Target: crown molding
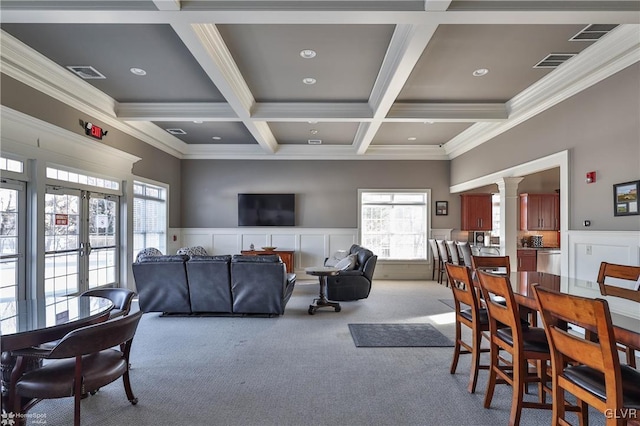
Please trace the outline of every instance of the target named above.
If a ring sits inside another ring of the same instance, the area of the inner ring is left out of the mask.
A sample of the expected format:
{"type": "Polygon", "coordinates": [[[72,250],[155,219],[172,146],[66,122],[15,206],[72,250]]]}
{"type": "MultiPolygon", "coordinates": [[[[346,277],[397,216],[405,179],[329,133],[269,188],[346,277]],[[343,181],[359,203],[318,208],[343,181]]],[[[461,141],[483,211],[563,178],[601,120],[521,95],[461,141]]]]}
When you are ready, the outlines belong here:
{"type": "Polygon", "coordinates": [[[509,113],[509,120],[499,123],[477,123],[445,144],[446,151],[451,159],[461,155],[576,94],[605,79],[640,60],[640,37],[638,39],[639,25],[622,25],[586,49],[579,55],[573,58],[510,100],[506,106],[509,113]]]}
{"type": "Polygon", "coordinates": [[[0,113],[2,124],[2,132],[0,136],[3,148],[10,147],[14,153],[21,155],[28,153],[36,153],[43,150],[54,153],[58,161],[62,159],[71,159],[67,165],[74,165],[79,161],[86,164],[92,164],[94,169],[101,169],[103,173],[107,170],[117,170],[130,173],[135,162],[141,160],[141,158],[108,145],[108,140],[100,142],[94,140],[2,105],[0,105],[0,113]]]}

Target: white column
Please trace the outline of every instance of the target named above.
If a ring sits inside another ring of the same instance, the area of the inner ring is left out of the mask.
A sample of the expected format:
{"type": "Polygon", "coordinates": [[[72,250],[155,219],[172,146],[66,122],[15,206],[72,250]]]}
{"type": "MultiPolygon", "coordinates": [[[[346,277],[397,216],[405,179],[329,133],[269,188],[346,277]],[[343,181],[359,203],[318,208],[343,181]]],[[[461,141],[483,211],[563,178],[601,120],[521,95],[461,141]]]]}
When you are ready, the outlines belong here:
{"type": "Polygon", "coordinates": [[[519,224],[518,207],[519,203],[518,184],[525,178],[521,177],[504,177],[496,181],[500,195],[500,251],[502,255],[508,255],[510,258],[511,268],[512,272],[517,270],[517,240],[519,224]]]}

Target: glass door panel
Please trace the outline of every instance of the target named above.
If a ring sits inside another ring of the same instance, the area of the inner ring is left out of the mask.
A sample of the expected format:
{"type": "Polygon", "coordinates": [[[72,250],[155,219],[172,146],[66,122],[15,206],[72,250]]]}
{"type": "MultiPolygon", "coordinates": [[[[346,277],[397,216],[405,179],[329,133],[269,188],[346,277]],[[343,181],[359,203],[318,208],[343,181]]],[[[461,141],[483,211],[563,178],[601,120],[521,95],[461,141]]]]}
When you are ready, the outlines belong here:
{"type": "Polygon", "coordinates": [[[44,288],[45,296],[59,296],[76,293],[80,288],[81,269],[80,258],[83,248],[81,244],[81,192],[77,190],[48,187],[45,196],[45,267],[44,288]]]}
{"type": "Polygon", "coordinates": [[[26,199],[24,183],[5,179],[0,182],[0,302],[9,302],[2,304],[3,310],[0,314],[0,335],[5,331],[15,330],[17,315],[17,302],[23,295],[25,289],[24,282],[25,272],[26,216],[26,199]]]}
{"type": "Polygon", "coordinates": [[[118,204],[118,197],[91,193],[89,197],[89,244],[88,287],[91,288],[116,284],[117,275],[118,242],[117,238],[119,205],[118,204]]]}

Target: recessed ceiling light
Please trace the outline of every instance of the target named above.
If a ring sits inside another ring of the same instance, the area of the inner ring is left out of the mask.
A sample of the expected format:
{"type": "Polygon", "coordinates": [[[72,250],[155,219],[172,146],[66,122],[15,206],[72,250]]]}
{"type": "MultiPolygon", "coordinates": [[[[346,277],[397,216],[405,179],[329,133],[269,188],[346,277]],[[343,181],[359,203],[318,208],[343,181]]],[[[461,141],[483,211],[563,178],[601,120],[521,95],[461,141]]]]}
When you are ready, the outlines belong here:
{"type": "Polygon", "coordinates": [[[201,120],[194,120],[193,123],[197,124],[201,124],[204,122],[201,120]]]}
{"type": "Polygon", "coordinates": [[[427,120],[429,121],[425,121],[424,124],[430,124],[428,125],[434,124],[434,121],[433,121],[427,120]]]}
{"type": "Polygon", "coordinates": [[[415,137],[408,137],[409,142],[410,141],[414,141],[418,139],[415,137]]]}
{"type": "Polygon", "coordinates": [[[483,76],[487,74],[488,74],[489,70],[485,68],[480,68],[482,69],[477,69],[474,71],[473,71],[472,75],[476,77],[483,76]]]}
{"type": "Polygon", "coordinates": [[[317,129],[312,129],[311,128],[310,133],[315,135],[316,133],[317,135],[318,131],[317,129]]]}
{"type": "Polygon", "coordinates": [[[218,136],[213,136],[212,139],[215,140],[222,140],[222,137],[218,136]]]}
{"type": "Polygon", "coordinates": [[[309,59],[313,58],[316,56],[316,52],[313,50],[309,49],[305,49],[301,51],[300,50],[300,55],[302,58],[309,59]]]}
{"type": "Polygon", "coordinates": [[[302,80],[304,84],[311,85],[315,84],[317,80],[315,78],[307,77],[302,80]]]}
{"type": "Polygon", "coordinates": [[[308,121],[309,124],[316,124],[319,122],[317,121],[308,121]]]}
{"type": "Polygon", "coordinates": [[[144,69],[138,68],[132,67],[134,68],[130,68],[130,72],[134,74],[135,75],[141,76],[145,76],[147,73],[144,69]]]}

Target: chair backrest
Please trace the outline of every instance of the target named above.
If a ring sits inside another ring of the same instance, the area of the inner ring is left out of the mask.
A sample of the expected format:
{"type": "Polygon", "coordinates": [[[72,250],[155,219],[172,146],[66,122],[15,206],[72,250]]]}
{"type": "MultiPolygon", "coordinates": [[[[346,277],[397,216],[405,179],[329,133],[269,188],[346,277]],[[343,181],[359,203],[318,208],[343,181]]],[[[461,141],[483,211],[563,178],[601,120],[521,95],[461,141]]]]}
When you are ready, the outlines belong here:
{"type": "Polygon", "coordinates": [[[457,312],[462,308],[458,305],[461,303],[468,305],[471,309],[473,319],[475,320],[478,313],[478,298],[471,274],[471,269],[465,266],[448,263],[446,265],[447,271],[451,285],[457,312]]]}
{"type": "Polygon", "coordinates": [[[509,256],[472,256],[472,268],[475,270],[495,270],[499,268],[506,268],[506,274],[508,275],[511,273],[509,256]]]}
{"type": "Polygon", "coordinates": [[[440,258],[438,248],[435,239],[429,239],[428,241],[430,245],[430,246],[434,261],[438,261],[440,258]]]}
{"type": "Polygon", "coordinates": [[[445,241],[445,242],[451,263],[456,264],[454,265],[459,265],[462,263],[458,255],[458,252],[455,241],[445,241]]]}
{"type": "Polygon", "coordinates": [[[459,258],[463,261],[466,266],[471,267],[472,265],[472,253],[471,248],[469,242],[457,242],[457,247],[459,255],[459,258]]]}
{"type": "Polygon", "coordinates": [[[83,296],[91,296],[107,298],[113,302],[116,315],[111,315],[110,318],[121,315],[124,316],[129,314],[131,307],[132,300],[136,296],[136,292],[123,288],[98,288],[86,291],[81,294],[83,296]]]}
{"type": "Polygon", "coordinates": [[[534,284],[533,290],[542,314],[542,319],[552,355],[554,374],[561,374],[567,361],[574,361],[599,371],[605,375],[606,402],[607,406],[616,402],[618,407],[622,407],[621,373],[609,308],[607,302],[602,299],[594,299],[560,293],[534,284]],[[567,332],[567,324],[573,324],[588,330],[594,331],[599,338],[594,341],[587,339],[584,334],[573,333],[567,332]]]}
{"type": "Polygon", "coordinates": [[[479,280],[484,301],[490,321],[490,329],[492,334],[496,333],[498,328],[498,322],[511,328],[514,343],[514,347],[522,348],[522,330],[518,307],[514,296],[508,275],[497,275],[486,272],[482,270],[477,270],[477,275],[479,280]]]}
{"type": "Polygon", "coordinates": [[[107,349],[119,346],[132,340],[134,336],[139,322],[142,316],[142,311],[136,311],[135,313],[112,320],[80,328],[72,331],[65,335],[51,351],[48,357],[53,359],[64,358],[69,358],[97,352],[107,349]]]}
{"type": "Polygon", "coordinates": [[[597,280],[600,287],[601,294],[607,296],[614,296],[638,302],[640,302],[640,288],[637,287],[640,274],[640,266],[622,265],[602,262],[600,268],[597,280]],[[628,281],[632,288],[627,288],[620,286],[614,285],[615,280],[623,280],[628,281]]]}
{"type": "Polygon", "coordinates": [[[436,244],[438,248],[438,252],[441,260],[445,263],[450,261],[449,255],[446,246],[445,240],[436,240],[436,244]]]}

